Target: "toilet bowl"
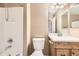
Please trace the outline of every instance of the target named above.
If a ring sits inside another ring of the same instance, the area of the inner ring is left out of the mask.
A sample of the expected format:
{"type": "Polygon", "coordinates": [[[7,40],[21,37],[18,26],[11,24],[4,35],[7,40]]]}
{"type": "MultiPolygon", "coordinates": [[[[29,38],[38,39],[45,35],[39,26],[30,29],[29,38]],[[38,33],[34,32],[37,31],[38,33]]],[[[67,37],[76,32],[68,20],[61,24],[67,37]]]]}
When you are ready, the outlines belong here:
{"type": "Polygon", "coordinates": [[[32,41],[33,41],[34,51],[31,55],[32,56],[44,56],[43,52],[44,46],[44,44],[45,38],[33,38],[32,41]]]}

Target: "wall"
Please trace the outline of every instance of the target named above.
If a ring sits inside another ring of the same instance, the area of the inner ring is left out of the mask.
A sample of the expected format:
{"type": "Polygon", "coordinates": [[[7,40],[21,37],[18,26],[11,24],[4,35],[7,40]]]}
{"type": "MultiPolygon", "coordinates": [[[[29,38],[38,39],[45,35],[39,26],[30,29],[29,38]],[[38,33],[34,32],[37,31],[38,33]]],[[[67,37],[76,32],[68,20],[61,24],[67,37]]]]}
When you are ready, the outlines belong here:
{"type": "Polygon", "coordinates": [[[48,27],[48,5],[46,4],[31,4],[31,33],[33,37],[36,37],[43,36],[47,35],[48,30],[47,25],[48,27]]]}
{"type": "MultiPolygon", "coordinates": [[[[36,4],[38,3],[32,3],[31,6],[31,39],[34,37],[46,37],[47,40],[48,27],[48,4],[46,4],[42,3],[44,4],[40,3],[36,4]]],[[[29,56],[33,51],[33,44],[31,42],[29,49],[28,54],[29,52],[29,56]]],[[[48,53],[47,49],[48,50],[48,47],[45,47],[47,50],[46,49],[47,53],[48,53]]],[[[47,41],[46,40],[46,42],[47,42],[47,41]]]]}

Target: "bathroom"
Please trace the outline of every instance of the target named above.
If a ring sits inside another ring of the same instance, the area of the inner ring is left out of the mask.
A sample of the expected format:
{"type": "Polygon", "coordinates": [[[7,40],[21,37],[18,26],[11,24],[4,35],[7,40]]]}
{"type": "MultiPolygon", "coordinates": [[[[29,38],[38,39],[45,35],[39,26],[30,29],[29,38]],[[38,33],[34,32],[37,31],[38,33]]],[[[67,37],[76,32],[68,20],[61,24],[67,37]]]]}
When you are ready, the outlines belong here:
{"type": "Polygon", "coordinates": [[[78,38],[79,36],[79,31],[78,33],[79,29],[78,30],[79,26],[79,16],[78,18],[79,14],[79,4],[77,3],[0,3],[0,14],[1,18],[0,22],[1,20],[0,26],[1,30],[0,28],[0,36],[1,36],[0,38],[4,40],[1,40],[0,43],[0,56],[73,56],[71,55],[75,56],[79,56],[79,49],[78,51],[79,44],[78,46],[79,42],[78,38]]]}

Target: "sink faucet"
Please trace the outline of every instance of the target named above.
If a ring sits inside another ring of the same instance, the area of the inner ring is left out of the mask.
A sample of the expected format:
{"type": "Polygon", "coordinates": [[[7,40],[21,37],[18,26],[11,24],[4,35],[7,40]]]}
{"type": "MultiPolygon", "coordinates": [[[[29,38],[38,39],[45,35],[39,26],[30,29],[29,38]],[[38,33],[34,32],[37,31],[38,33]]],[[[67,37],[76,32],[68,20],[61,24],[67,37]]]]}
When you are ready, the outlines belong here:
{"type": "Polygon", "coordinates": [[[58,36],[62,36],[62,33],[58,33],[58,36]]]}

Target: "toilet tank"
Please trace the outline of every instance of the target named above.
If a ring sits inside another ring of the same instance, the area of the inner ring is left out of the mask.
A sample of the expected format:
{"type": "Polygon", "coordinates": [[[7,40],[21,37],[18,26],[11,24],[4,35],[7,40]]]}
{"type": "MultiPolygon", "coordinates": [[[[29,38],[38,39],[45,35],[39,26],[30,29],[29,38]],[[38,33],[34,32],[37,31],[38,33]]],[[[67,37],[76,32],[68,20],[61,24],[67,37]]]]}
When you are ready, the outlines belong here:
{"type": "Polygon", "coordinates": [[[33,45],[35,50],[40,50],[44,49],[44,46],[45,38],[35,38],[31,39],[33,40],[33,45]]]}

